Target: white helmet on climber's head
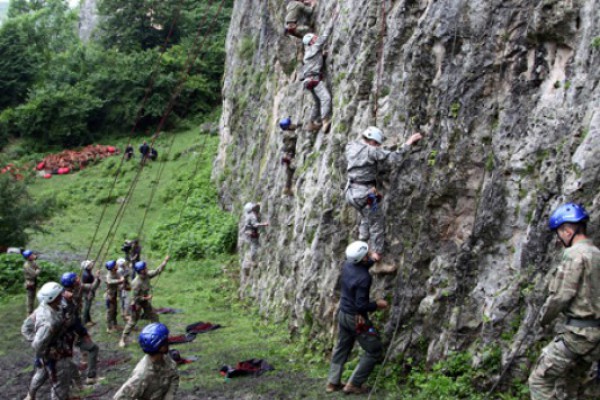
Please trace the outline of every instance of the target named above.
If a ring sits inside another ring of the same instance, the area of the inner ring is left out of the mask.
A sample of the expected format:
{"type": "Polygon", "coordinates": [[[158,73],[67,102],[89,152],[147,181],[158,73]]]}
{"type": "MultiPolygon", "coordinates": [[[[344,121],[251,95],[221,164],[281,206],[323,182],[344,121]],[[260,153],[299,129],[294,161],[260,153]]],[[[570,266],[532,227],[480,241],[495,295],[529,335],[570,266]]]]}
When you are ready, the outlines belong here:
{"type": "Polygon", "coordinates": [[[356,264],[362,261],[368,253],[369,247],[367,243],[363,241],[355,241],[349,245],[346,249],[346,256],[347,260],[356,264]]]}
{"type": "Polygon", "coordinates": [[[63,287],[59,284],[55,282],[48,282],[43,285],[37,294],[37,298],[40,303],[47,304],[51,303],[56,300],[59,295],[63,292],[63,287]]]}
{"type": "Polygon", "coordinates": [[[86,270],[92,269],[94,265],[94,261],[92,260],[86,260],[81,263],[81,268],[84,269],[88,269],[86,270]]]}
{"type": "Polygon", "coordinates": [[[122,267],[126,264],[126,260],[124,258],[120,258],[116,261],[117,267],[122,267]]]}
{"type": "Polygon", "coordinates": [[[313,33],[308,33],[303,37],[302,41],[305,46],[307,46],[311,44],[311,42],[316,35],[313,33]]]}
{"type": "Polygon", "coordinates": [[[372,140],[378,143],[378,144],[382,144],[384,140],[383,132],[378,128],[373,126],[369,127],[363,131],[362,136],[367,139],[372,140]]]}
{"type": "Polygon", "coordinates": [[[250,213],[254,209],[255,205],[254,203],[250,202],[249,202],[244,205],[244,212],[246,213],[250,213]]]}

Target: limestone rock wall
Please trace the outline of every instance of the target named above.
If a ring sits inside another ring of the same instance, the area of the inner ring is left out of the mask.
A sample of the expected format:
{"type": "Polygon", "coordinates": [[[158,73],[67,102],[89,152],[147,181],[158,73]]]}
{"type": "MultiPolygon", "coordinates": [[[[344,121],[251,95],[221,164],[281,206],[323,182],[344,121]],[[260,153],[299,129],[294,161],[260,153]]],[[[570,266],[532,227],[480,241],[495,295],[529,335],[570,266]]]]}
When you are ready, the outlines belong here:
{"type": "Polygon", "coordinates": [[[333,322],[339,294],[338,279],[345,246],[357,237],[355,211],[344,203],[345,172],[344,145],[372,123],[383,129],[389,143],[403,142],[415,130],[426,136],[402,167],[383,177],[389,260],[400,265],[397,275],[375,278],[374,295],[386,296],[394,306],[382,319],[388,339],[393,338],[393,355],[410,354],[433,361],[458,348],[480,353],[489,344],[501,344],[504,360],[525,355],[536,335],[527,335],[544,295],[544,278],[560,253],[545,225],[550,211],[566,200],[582,201],[592,213],[592,235],[600,244],[600,86],[600,4],[594,0],[350,0],[343,2],[319,2],[314,25],[317,33],[333,22],[335,4],[340,5],[327,60],[327,78],[333,97],[333,125],[330,134],[299,132],[295,198],[281,197],[286,174],[280,162],[281,137],[276,122],[286,115],[307,124],[311,100],[299,81],[301,42],[282,35],[285,2],[273,0],[236,0],[228,38],[223,110],[220,126],[221,144],[213,175],[220,186],[223,205],[242,216],[241,208],[246,201],[261,201],[264,218],[272,223],[263,237],[259,264],[251,273],[251,294],[267,318],[289,321],[290,330],[309,336],[315,349],[330,350],[335,327],[333,322]]]}

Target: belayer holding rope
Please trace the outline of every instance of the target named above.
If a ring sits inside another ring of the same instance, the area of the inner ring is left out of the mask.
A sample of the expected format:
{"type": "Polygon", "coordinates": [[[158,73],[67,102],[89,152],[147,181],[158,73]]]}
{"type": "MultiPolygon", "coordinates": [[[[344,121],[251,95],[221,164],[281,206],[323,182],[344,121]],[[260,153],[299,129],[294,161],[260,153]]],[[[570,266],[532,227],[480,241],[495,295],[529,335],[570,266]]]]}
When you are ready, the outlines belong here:
{"type": "Polygon", "coordinates": [[[543,305],[539,314],[539,322],[542,327],[548,327],[561,312],[566,316],[564,330],[544,348],[529,378],[529,386],[532,400],[567,399],[576,399],[580,390],[580,382],[584,379],[593,362],[600,359],[600,251],[587,236],[586,227],[589,216],[583,206],[571,202],[561,206],[552,213],[549,220],[549,228],[556,233],[558,240],[565,249],[560,265],[555,269],[548,287],[549,296],[543,305]],[[561,395],[559,387],[563,387],[566,392],[561,395]],[[565,384],[557,385],[563,379],[565,384]]]}
{"type": "Polygon", "coordinates": [[[167,254],[160,266],[154,270],[148,271],[147,266],[145,261],[138,261],[133,267],[137,274],[131,285],[132,289],[131,294],[131,314],[125,327],[119,345],[121,348],[127,345],[128,336],[139,320],[143,316],[152,322],[159,322],[159,318],[152,306],[152,288],[150,282],[151,279],[160,275],[168,263],[169,257],[167,254]]]}
{"type": "MultiPolygon", "coordinates": [[[[380,148],[384,140],[383,132],[376,127],[371,126],[364,130],[361,135],[361,139],[347,143],[345,151],[347,166],[348,180],[345,197],[347,202],[359,212],[359,241],[370,241],[373,251],[377,258],[381,259],[384,248],[385,234],[385,222],[380,203],[383,197],[377,189],[376,183],[379,171],[401,165],[408,153],[411,146],[422,138],[421,133],[413,133],[398,151],[391,151],[380,148]]],[[[393,273],[396,269],[395,265],[384,264],[379,266],[373,271],[377,273],[393,273]]]]}
{"type": "Polygon", "coordinates": [[[118,297],[119,289],[125,279],[119,275],[116,265],[116,261],[111,260],[106,262],[105,266],[107,270],[106,279],[106,289],[105,296],[107,329],[107,333],[117,332],[118,328],[117,327],[118,297]]]}
{"type": "Polygon", "coordinates": [[[346,249],[346,260],[342,268],[341,283],[341,296],[338,317],[339,338],[332,356],[326,389],[327,393],[343,390],[345,394],[357,394],[368,393],[369,389],[362,386],[383,354],[383,348],[379,334],[369,319],[368,313],[388,308],[388,303],[382,299],[371,302],[368,297],[372,280],[369,270],[379,259],[376,253],[370,253],[367,242],[357,241],[350,244],[346,249]],[[352,374],[348,383],[344,386],[341,381],[344,365],[347,361],[356,340],[365,352],[361,357],[358,365],[352,374]]]}

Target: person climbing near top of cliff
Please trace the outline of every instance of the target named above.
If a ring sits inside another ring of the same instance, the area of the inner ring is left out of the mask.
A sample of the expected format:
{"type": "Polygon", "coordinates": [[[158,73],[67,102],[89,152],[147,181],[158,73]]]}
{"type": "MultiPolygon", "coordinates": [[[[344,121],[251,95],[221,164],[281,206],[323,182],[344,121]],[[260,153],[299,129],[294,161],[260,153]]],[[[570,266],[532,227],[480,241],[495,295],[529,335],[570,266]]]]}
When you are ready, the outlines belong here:
{"type": "Polygon", "coordinates": [[[293,175],[296,169],[296,165],[295,161],[297,137],[296,130],[298,126],[291,121],[291,117],[287,117],[280,120],[279,125],[281,129],[283,142],[281,163],[286,166],[286,181],[283,193],[284,196],[293,196],[292,183],[293,179],[293,175]]]}
{"type": "Polygon", "coordinates": [[[311,119],[307,129],[312,132],[317,132],[322,128],[324,133],[328,133],[331,125],[331,96],[323,78],[324,59],[326,54],[324,50],[324,47],[332,33],[333,27],[333,22],[320,37],[313,33],[306,34],[303,38],[303,43],[305,47],[303,74],[304,88],[310,92],[313,98],[314,103],[311,112],[311,119]]]}
{"type": "MultiPolygon", "coordinates": [[[[348,180],[345,196],[348,203],[358,211],[359,217],[359,240],[370,241],[375,258],[381,259],[385,240],[385,222],[380,203],[383,197],[377,190],[376,183],[378,172],[401,164],[408,153],[408,149],[422,138],[421,133],[413,133],[398,151],[391,151],[380,148],[384,140],[383,132],[376,127],[371,126],[363,131],[360,139],[347,144],[345,151],[347,166],[348,180]]],[[[373,272],[378,273],[393,273],[396,269],[395,265],[381,264],[373,272]]]]}
{"type": "Polygon", "coordinates": [[[286,8],[285,26],[284,31],[285,34],[294,36],[301,39],[306,34],[310,32],[309,23],[316,5],[316,0],[290,0],[286,8]]]}

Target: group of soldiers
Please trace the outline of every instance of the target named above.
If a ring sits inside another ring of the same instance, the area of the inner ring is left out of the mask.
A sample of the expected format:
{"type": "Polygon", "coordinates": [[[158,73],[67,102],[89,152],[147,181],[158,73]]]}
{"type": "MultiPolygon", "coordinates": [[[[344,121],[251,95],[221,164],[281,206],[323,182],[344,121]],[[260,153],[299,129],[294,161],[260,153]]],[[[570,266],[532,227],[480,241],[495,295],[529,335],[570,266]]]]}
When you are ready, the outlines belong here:
{"type": "MultiPolygon", "coordinates": [[[[79,349],[81,364],[86,367],[85,385],[93,385],[98,381],[97,364],[99,349],[92,339],[87,328],[95,325],[91,318],[91,309],[100,281],[100,271],[94,272],[94,261],[88,260],[81,263],[81,273],[69,272],[62,274],[59,282],[48,282],[37,291],[38,307],[33,310],[38,279],[41,269],[36,262],[37,256],[32,250],[24,250],[21,255],[25,258],[24,270],[28,315],[22,326],[21,331],[26,340],[30,341],[35,352],[34,373],[28,388],[27,400],[35,400],[38,391],[46,381],[50,380],[52,400],[65,400],[69,398],[73,383],[78,384],[82,382],[78,366],[73,361],[74,346],[79,349]]],[[[178,387],[178,376],[175,363],[168,354],[168,328],[158,321],[158,316],[152,306],[152,288],[149,281],[160,274],[166,266],[170,256],[167,256],[156,270],[149,271],[145,261],[139,260],[141,249],[138,240],[127,241],[123,247],[127,257],[106,262],[105,292],[107,333],[117,332],[117,305],[120,298],[123,317],[126,323],[119,344],[120,348],[126,346],[131,332],[142,317],[152,322],[142,330],[138,339],[141,348],[147,354],[137,365],[131,377],[116,394],[114,399],[173,399],[178,387]]]]}

